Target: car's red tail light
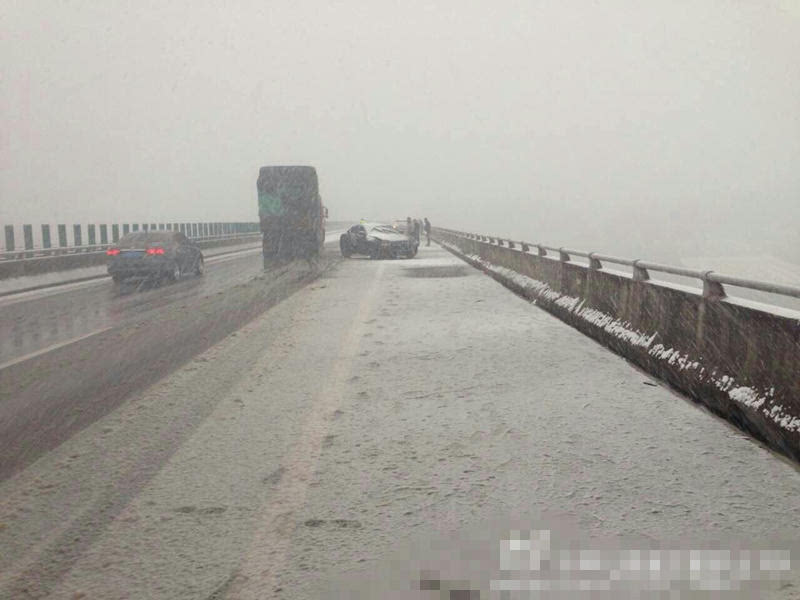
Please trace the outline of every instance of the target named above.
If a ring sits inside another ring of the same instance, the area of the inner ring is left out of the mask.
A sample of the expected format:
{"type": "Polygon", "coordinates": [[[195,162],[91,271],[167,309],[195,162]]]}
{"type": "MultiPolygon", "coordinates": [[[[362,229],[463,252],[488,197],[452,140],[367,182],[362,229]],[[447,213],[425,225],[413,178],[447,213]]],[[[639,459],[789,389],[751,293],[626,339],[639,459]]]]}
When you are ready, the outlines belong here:
{"type": "Polygon", "coordinates": [[[163,255],[166,253],[165,252],[164,248],[156,247],[152,248],[148,248],[146,251],[148,255],[163,255]]]}
{"type": "Polygon", "coordinates": [[[106,254],[110,256],[115,256],[120,254],[120,249],[114,248],[109,248],[111,249],[107,249],[106,254]]]}

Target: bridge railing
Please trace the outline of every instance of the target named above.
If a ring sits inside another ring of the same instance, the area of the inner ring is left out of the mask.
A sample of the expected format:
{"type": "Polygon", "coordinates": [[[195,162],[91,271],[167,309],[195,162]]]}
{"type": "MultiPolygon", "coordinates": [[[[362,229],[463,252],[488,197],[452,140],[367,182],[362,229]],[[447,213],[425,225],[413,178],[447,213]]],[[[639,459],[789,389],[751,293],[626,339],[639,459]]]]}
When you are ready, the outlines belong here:
{"type": "Polygon", "coordinates": [[[260,232],[259,224],[251,222],[183,222],[129,223],[74,224],[69,227],[65,224],[42,224],[35,228],[32,224],[14,225],[6,225],[2,227],[2,250],[0,250],[0,261],[12,261],[63,255],[102,252],[114,244],[124,235],[130,232],[154,230],[179,231],[191,239],[198,241],[210,241],[252,236],[260,232]]]}
{"type": "Polygon", "coordinates": [[[583,257],[589,261],[588,268],[594,270],[604,269],[604,263],[627,266],[631,267],[634,280],[643,281],[650,279],[650,272],[660,272],[699,280],[702,284],[703,296],[709,298],[726,297],[725,285],[797,298],[800,298],[800,286],[788,285],[728,275],[709,270],[700,270],[657,263],[640,259],[632,259],[562,247],[558,247],[497,237],[439,228],[437,228],[450,234],[474,240],[518,250],[522,252],[535,252],[539,256],[549,256],[548,251],[556,254],[560,262],[571,262],[573,256],[583,257]]]}
{"type": "MultiPolygon", "coordinates": [[[[434,229],[434,238],[452,252],[543,309],[714,411],[800,463],[800,311],[792,308],[800,294],[799,286],[785,285],[633,259],[447,229],[434,229]],[[765,301],[727,296],[725,286],[738,287],[737,294],[757,295],[764,292],[772,294],[765,301]],[[702,283],[702,290],[671,280],[670,276],[688,277],[702,283]],[[631,271],[607,267],[621,264],[631,271]],[[650,273],[666,274],[651,280],[650,273]]],[[[658,422],[654,415],[654,425],[667,426],[658,422]]]]}

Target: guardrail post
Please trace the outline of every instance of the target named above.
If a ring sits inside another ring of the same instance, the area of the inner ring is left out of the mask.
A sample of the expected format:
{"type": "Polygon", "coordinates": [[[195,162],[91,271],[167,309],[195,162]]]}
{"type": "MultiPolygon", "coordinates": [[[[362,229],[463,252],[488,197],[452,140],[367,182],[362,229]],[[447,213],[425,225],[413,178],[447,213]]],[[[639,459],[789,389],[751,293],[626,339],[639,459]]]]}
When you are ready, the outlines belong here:
{"type": "Polygon", "coordinates": [[[562,262],[570,262],[570,255],[561,248],[559,248],[559,260],[562,262]]]}
{"type": "MultiPolygon", "coordinates": [[[[29,225],[23,225],[23,230],[24,244],[25,250],[32,251],[34,246],[33,235],[33,229],[32,225],[28,224],[29,225]]],[[[32,252],[27,252],[25,255],[26,258],[29,258],[33,256],[32,252]]]]}
{"type": "Polygon", "coordinates": [[[601,261],[594,256],[594,252],[589,253],[589,262],[590,260],[589,268],[593,270],[601,270],[603,267],[601,261]]]}
{"type": "Polygon", "coordinates": [[[638,266],[638,262],[642,259],[638,259],[633,262],[633,281],[646,281],[650,279],[647,269],[638,266]]]}
{"type": "Polygon", "coordinates": [[[57,226],[58,238],[58,242],[59,248],[67,248],[68,244],[67,239],[67,232],[65,224],[58,224],[57,226]]]}
{"type": "Polygon", "coordinates": [[[538,256],[542,257],[547,256],[547,251],[542,245],[538,244],[537,245],[537,252],[538,256]]]}
{"type": "Polygon", "coordinates": [[[50,249],[52,245],[51,240],[50,224],[44,224],[41,226],[42,236],[42,244],[44,249],[50,249]]]}
{"type": "Polygon", "coordinates": [[[708,276],[714,271],[705,271],[701,278],[703,282],[703,298],[711,300],[717,300],[726,297],[726,293],[722,284],[708,279],[708,276]]]}
{"type": "Polygon", "coordinates": [[[14,225],[6,225],[4,229],[5,231],[5,249],[7,252],[15,250],[15,246],[14,225]]]}

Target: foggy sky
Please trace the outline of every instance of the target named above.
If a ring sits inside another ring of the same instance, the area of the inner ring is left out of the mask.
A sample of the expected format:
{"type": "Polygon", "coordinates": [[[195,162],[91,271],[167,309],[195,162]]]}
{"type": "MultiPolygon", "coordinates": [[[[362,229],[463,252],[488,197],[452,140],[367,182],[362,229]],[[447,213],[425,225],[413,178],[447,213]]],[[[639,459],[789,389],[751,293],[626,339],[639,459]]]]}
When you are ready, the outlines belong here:
{"type": "Polygon", "coordinates": [[[794,0],[710,2],[471,1],[427,2],[402,1],[106,2],[4,2],[2,22],[2,122],[0,223],[257,219],[255,181],[261,164],[314,164],[332,219],[430,217],[434,224],[606,251],[633,251],[650,243],[654,259],[668,256],[670,243],[722,249],[766,242],[800,256],[800,3],[794,0]]]}

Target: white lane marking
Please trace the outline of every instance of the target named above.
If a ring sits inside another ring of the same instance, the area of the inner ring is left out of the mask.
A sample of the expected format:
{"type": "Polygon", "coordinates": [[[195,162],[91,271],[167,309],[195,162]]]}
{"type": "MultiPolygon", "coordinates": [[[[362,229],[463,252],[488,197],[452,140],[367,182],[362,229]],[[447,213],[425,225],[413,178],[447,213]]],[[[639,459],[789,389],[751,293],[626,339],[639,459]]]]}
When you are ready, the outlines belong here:
{"type": "Polygon", "coordinates": [[[112,327],[108,327],[99,329],[77,337],[61,342],[49,346],[38,350],[4,363],[0,364],[0,370],[25,361],[60,348],[77,342],[90,337],[94,336],[112,329],[112,327]]]}
{"type": "MultiPolygon", "coordinates": [[[[258,254],[262,252],[262,249],[259,245],[259,247],[235,253],[236,254],[227,254],[220,256],[215,260],[215,257],[211,257],[205,261],[208,264],[220,263],[235,259],[248,254],[258,254]]],[[[329,244],[337,241],[342,231],[327,233],[325,239],[325,244],[329,244]]]]}
{"type": "Polygon", "coordinates": [[[105,283],[109,279],[108,275],[101,278],[67,284],[58,285],[50,288],[46,288],[38,290],[32,290],[15,294],[0,298],[0,306],[6,306],[20,302],[44,297],[81,288],[94,286],[105,283]]]}
{"type": "MultiPolygon", "coordinates": [[[[110,277],[105,274],[95,279],[62,284],[51,287],[10,295],[0,299],[0,306],[5,306],[24,301],[42,298],[77,289],[86,288],[106,283],[109,281],[110,277]]],[[[219,255],[214,255],[205,259],[206,264],[212,264],[226,260],[231,260],[240,257],[245,254],[259,252],[262,250],[258,247],[219,255]]]]}
{"type": "MultiPolygon", "coordinates": [[[[0,306],[12,304],[26,300],[29,296],[42,297],[68,291],[73,289],[106,283],[109,277],[104,277],[100,279],[63,285],[53,289],[31,291],[10,297],[5,301],[0,300],[0,306]]],[[[0,364],[0,370],[76,342],[109,330],[112,327],[106,327],[66,341],[57,343],[4,363],[0,364]]],[[[213,264],[220,263],[239,258],[247,254],[255,254],[261,252],[261,247],[234,252],[216,257],[210,257],[204,262],[213,264]]],[[[326,243],[330,242],[329,237],[334,238],[339,236],[341,232],[333,232],[326,236],[326,243]]]]}
{"type": "Polygon", "coordinates": [[[330,429],[329,415],[340,406],[345,395],[346,382],[354,370],[354,360],[360,347],[364,326],[373,309],[386,263],[381,262],[367,292],[362,298],[345,333],[325,385],[309,410],[297,442],[282,462],[287,471],[264,506],[252,539],[233,583],[223,597],[239,600],[261,599],[272,594],[289,553],[296,514],[304,508],[309,487],[321,456],[323,439],[330,429]]]}
{"type": "MultiPolygon", "coordinates": [[[[107,276],[103,276],[98,278],[87,281],[81,281],[73,283],[67,283],[37,290],[32,290],[0,298],[0,306],[6,306],[24,301],[42,298],[65,292],[71,291],[77,289],[86,288],[106,283],[111,278],[107,276]]],[[[245,255],[255,254],[261,251],[261,246],[253,248],[248,248],[244,250],[210,256],[205,259],[206,264],[213,264],[235,259],[245,255]]],[[[345,231],[343,230],[326,234],[325,241],[326,244],[338,240],[339,235],[345,231]]]]}
{"type": "Polygon", "coordinates": [[[204,260],[206,264],[216,264],[233,260],[240,258],[246,255],[257,254],[262,252],[261,246],[257,248],[244,251],[238,252],[234,254],[227,254],[215,257],[210,257],[204,260]]]}

